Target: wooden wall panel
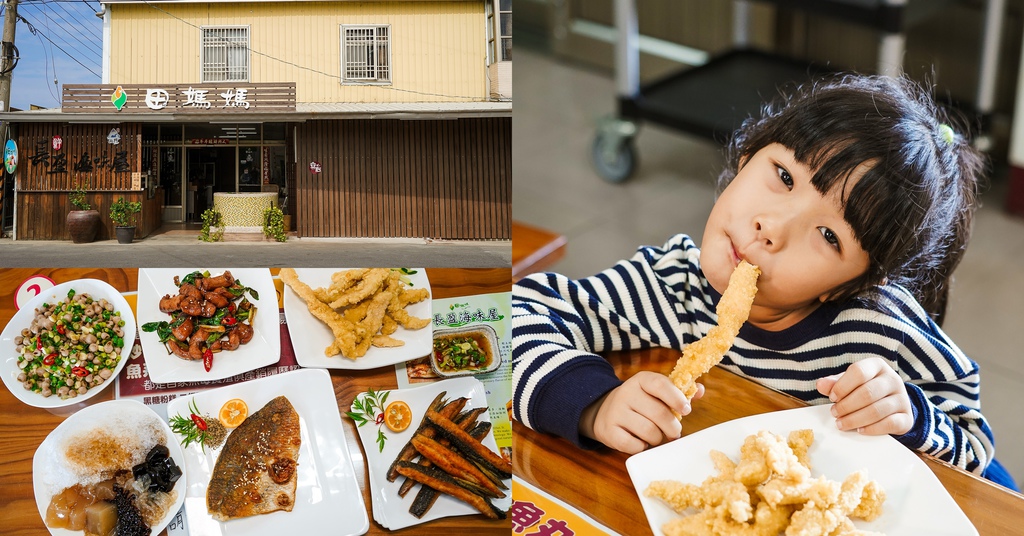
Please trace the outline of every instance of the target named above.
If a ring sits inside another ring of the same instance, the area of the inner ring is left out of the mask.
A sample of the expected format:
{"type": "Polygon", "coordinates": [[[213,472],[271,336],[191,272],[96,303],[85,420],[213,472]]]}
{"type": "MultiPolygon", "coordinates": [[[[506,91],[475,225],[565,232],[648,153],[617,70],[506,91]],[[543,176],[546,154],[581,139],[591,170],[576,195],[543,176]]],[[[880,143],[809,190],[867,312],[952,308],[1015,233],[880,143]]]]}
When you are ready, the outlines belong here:
{"type": "Polygon", "coordinates": [[[86,201],[99,211],[104,226],[98,232],[96,240],[114,239],[113,224],[109,217],[109,207],[121,195],[128,201],[143,201],[143,208],[137,219],[136,238],[146,237],[160,226],[162,196],[146,199],[146,191],[132,190],[132,172],[139,172],[141,168],[141,125],[137,123],[104,124],[24,123],[19,125],[18,142],[21,155],[17,172],[16,213],[16,230],[18,240],[71,240],[66,229],[65,217],[71,209],[69,194],[79,183],[87,189],[86,201]],[[117,151],[126,151],[127,171],[119,172],[110,168],[117,151]],[[121,140],[117,146],[107,143],[107,134],[115,127],[120,130],[121,140]],[[87,152],[93,171],[75,171],[75,164],[81,161],[87,152]],[[60,135],[63,145],[59,151],[52,148],[51,141],[55,135],[60,135]],[[55,166],[60,158],[66,163],[66,171],[54,172],[55,166]]]}
{"type": "Polygon", "coordinates": [[[438,239],[511,240],[511,118],[488,118],[438,121],[364,120],[313,121],[298,125],[297,140],[298,151],[296,200],[292,209],[299,235],[318,237],[422,237],[438,239]],[[322,164],[322,174],[313,174],[308,170],[311,160],[322,164]]]}

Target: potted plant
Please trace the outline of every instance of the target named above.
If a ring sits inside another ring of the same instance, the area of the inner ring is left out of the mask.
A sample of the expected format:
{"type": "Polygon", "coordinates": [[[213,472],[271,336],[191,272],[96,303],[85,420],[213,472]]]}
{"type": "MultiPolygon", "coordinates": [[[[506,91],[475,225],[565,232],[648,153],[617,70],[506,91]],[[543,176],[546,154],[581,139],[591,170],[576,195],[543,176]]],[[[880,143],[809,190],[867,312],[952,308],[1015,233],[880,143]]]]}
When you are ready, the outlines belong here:
{"type": "Polygon", "coordinates": [[[141,211],[141,202],[137,201],[133,202],[126,201],[123,197],[119,197],[117,201],[112,204],[110,208],[110,216],[115,226],[115,232],[119,243],[124,244],[128,244],[132,242],[135,232],[135,215],[141,211]]]}
{"type": "Polygon", "coordinates": [[[79,183],[69,195],[69,199],[73,209],[66,216],[66,224],[73,243],[88,243],[93,241],[101,223],[99,211],[93,209],[86,199],[86,189],[79,183]]]}

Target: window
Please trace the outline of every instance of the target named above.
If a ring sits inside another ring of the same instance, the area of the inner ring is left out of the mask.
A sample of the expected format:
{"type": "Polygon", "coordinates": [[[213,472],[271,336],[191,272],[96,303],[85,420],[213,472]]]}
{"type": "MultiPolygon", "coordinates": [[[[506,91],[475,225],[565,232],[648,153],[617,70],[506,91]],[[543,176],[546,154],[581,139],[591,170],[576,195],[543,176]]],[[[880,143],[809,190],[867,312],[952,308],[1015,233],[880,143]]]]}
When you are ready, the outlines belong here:
{"type": "Polygon", "coordinates": [[[497,0],[498,3],[499,15],[498,25],[500,42],[498,58],[502,61],[512,61],[512,0],[497,0]]]}
{"type": "Polygon", "coordinates": [[[389,84],[391,80],[390,25],[371,26],[359,25],[341,25],[341,34],[341,64],[342,83],[368,83],[389,84]]]}
{"type": "Polygon", "coordinates": [[[201,82],[238,81],[249,82],[250,51],[249,46],[249,26],[232,26],[230,27],[201,27],[202,41],[202,53],[201,82]]]}

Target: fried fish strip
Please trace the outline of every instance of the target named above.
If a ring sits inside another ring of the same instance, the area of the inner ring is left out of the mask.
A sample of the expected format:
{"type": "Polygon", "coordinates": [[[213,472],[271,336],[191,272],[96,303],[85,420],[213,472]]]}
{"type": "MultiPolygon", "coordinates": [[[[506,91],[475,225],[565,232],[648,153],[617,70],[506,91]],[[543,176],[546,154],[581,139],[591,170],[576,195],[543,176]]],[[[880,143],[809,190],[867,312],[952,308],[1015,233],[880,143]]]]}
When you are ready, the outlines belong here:
{"type": "Polygon", "coordinates": [[[280,279],[291,288],[306,304],[311,314],[329,326],[336,339],[334,343],[326,348],[324,353],[329,357],[339,353],[354,352],[356,344],[359,338],[359,327],[346,319],[318,299],[312,289],[307,285],[299,280],[294,269],[288,268],[281,268],[279,275],[280,279]]]}
{"type": "Polygon", "coordinates": [[[330,303],[331,307],[336,309],[358,303],[377,292],[387,280],[390,274],[390,270],[386,268],[376,268],[371,270],[363,276],[361,280],[350,289],[343,293],[330,303]]]}
{"type": "Polygon", "coordinates": [[[761,270],[745,261],[739,263],[730,278],[728,286],[717,306],[718,325],[711,328],[705,337],[688,345],[669,376],[675,386],[684,392],[687,399],[691,399],[697,392],[696,379],[719,363],[732,345],[742,325],[747,320],[757,290],[756,282],[761,270]]]}

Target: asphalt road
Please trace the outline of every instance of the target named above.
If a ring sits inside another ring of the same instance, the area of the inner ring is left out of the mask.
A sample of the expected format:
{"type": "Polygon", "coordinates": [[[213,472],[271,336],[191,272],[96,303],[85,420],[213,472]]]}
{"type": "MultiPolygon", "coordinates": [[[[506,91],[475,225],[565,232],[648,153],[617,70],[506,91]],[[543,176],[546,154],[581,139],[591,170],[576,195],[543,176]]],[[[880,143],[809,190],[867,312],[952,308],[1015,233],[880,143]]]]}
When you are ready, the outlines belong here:
{"type": "Polygon", "coordinates": [[[291,238],[286,242],[231,242],[209,243],[198,241],[193,235],[156,235],[128,244],[119,244],[115,239],[84,244],[76,244],[70,241],[37,241],[0,239],[0,267],[160,267],[193,266],[268,267],[355,267],[378,266],[435,267],[511,267],[511,241],[429,241],[422,239],[349,239],[291,238]]]}

